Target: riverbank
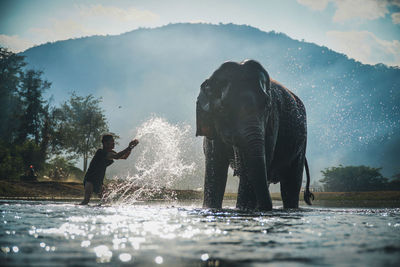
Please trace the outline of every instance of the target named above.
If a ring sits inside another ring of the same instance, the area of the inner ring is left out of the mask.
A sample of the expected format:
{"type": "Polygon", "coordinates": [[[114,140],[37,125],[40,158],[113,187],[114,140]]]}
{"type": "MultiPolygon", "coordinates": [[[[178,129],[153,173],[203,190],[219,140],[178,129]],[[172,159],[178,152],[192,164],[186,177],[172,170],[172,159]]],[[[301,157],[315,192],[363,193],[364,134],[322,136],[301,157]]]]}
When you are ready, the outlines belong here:
{"type": "MultiPolygon", "coordinates": [[[[9,199],[32,200],[73,200],[82,199],[84,192],[84,188],[82,183],[74,182],[43,181],[35,182],[11,181],[0,180],[0,199],[9,199]]],[[[171,195],[172,191],[178,200],[202,199],[202,191],[186,190],[172,190],[164,189],[167,194],[171,195]]],[[[96,199],[95,194],[93,199],[96,199]]]]}
{"type": "MultiPolygon", "coordinates": [[[[50,181],[32,182],[12,181],[0,180],[0,199],[13,199],[36,200],[74,200],[81,199],[84,192],[82,183],[74,182],[60,182],[50,181]]],[[[315,197],[314,204],[319,205],[329,205],[333,203],[343,205],[355,205],[357,206],[368,205],[372,203],[381,206],[396,207],[400,207],[400,191],[375,191],[371,192],[314,192],[315,197]]],[[[197,200],[202,199],[203,194],[201,191],[187,190],[167,190],[168,192],[173,191],[178,200],[197,200]]],[[[224,195],[226,200],[236,200],[237,194],[233,193],[228,193],[224,195]]],[[[281,201],[280,193],[272,193],[271,196],[274,201],[281,201]]],[[[301,194],[300,200],[304,199],[301,194]]]]}
{"type": "Polygon", "coordinates": [[[84,192],[82,183],[72,182],[58,182],[50,181],[32,182],[14,181],[10,181],[0,180],[0,198],[7,199],[33,199],[37,200],[44,199],[73,199],[82,198],[84,192]]]}

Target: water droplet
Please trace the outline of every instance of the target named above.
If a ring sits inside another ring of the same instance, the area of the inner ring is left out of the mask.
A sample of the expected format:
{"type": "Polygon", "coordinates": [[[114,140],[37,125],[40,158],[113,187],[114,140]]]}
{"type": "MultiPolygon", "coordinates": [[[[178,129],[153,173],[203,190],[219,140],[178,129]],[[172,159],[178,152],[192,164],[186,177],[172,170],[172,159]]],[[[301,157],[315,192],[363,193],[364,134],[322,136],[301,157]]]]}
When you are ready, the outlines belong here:
{"type": "Polygon", "coordinates": [[[139,198],[151,198],[155,195],[163,194],[163,198],[175,199],[174,191],[169,192],[166,189],[170,188],[177,180],[194,172],[196,168],[195,162],[190,162],[184,154],[190,151],[191,140],[189,136],[190,132],[190,125],[173,125],[161,118],[153,117],[142,124],[137,130],[137,138],[140,139],[141,145],[137,148],[136,153],[138,154],[135,166],[133,170],[128,167],[129,172],[133,172],[133,175],[128,174],[124,180],[122,185],[117,181],[113,183],[109,184],[107,200],[125,203],[133,203],[139,198]],[[133,189],[141,186],[141,190],[133,190],[128,195],[129,188],[133,189]]]}
{"type": "Polygon", "coordinates": [[[104,245],[101,245],[94,248],[94,251],[98,259],[97,260],[98,262],[105,263],[110,261],[112,257],[112,253],[108,248],[108,247],[104,245]]]}
{"type": "Polygon", "coordinates": [[[203,261],[207,261],[209,259],[209,255],[206,253],[201,255],[201,260],[203,261]]]}
{"type": "Polygon", "coordinates": [[[123,253],[119,255],[119,259],[123,262],[127,262],[131,260],[132,258],[133,257],[129,254],[127,253],[123,253]]]}
{"type": "Polygon", "coordinates": [[[163,258],[161,256],[157,256],[155,259],[155,262],[158,264],[162,264],[163,262],[163,258]]]}
{"type": "Polygon", "coordinates": [[[81,247],[89,247],[91,243],[89,240],[85,240],[81,242],[81,247]]]}

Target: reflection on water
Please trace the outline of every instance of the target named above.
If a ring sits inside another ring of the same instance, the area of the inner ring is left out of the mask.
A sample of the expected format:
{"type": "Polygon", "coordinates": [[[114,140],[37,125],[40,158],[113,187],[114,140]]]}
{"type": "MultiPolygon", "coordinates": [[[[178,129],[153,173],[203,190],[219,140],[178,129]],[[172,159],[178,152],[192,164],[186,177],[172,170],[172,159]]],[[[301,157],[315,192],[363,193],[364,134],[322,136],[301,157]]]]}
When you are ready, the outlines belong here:
{"type": "Polygon", "coordinates": [[[305,208],[297,211],[286,211],[279,209],[266,213],[240,212],[231,208],[215,211],[200,209],[200,203],[138,203],[134,205],[119,205],[104,207],[89,206],[83,207],[68,203],[13,201],[1,201],[0,205],[1,213],[0,236],[1,244],[0,261],[6,265],[24,265],[28,263],[39,265],[95,265],[99,263],[107,263],[115,265],[162,266],[229,266],[242,265],[263,266],[267,263],[278,265],[344,265],[373,266],[394,265],[400,262],[400,209],[305,208]]]}

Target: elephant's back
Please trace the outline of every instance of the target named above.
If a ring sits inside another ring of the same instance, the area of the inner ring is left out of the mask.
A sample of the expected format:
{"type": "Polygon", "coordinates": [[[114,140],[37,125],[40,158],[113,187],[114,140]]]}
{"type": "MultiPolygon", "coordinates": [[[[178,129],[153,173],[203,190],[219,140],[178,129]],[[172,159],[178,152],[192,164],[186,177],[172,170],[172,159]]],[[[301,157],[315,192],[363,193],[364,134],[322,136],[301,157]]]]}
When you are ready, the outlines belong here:
{"type": "Polygon", "coordinates": [[[287,88],[275,80],[271,80],[271,88],[272,94],[273,94],[278,98],[274,100],[280,104],[281,109],[289,109],[289,111],[303,113],[305,114],[305,107],[303,103],[299,97],[287,88]]]}
{"type": "Polygon", "coordinates": [[[271,93],[274,105],[275,112],[279,113],[279,122],[287,122],[291,126],[299,124],[298,127],[304,126],[302,122],[306,123],[306,112],[305,107],[303,103],[300,98],[288,89],[276,81],[271,79],[271,93]]]}

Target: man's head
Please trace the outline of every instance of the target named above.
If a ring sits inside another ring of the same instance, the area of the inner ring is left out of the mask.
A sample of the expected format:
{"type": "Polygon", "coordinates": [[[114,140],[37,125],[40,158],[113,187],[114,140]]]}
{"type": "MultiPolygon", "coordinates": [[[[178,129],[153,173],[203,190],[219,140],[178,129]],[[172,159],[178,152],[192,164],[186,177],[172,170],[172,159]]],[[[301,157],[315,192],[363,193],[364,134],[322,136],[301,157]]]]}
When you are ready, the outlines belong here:
{"type": "Polygon", "coordinates": [[[113,136],[110,134],[106,134],[102,136],[102,141],[103,147],[105,150],[110,151],[114,148],[115,145],[113,136]]]}

